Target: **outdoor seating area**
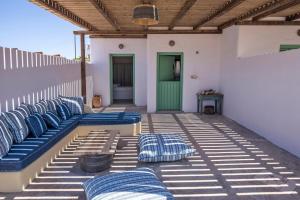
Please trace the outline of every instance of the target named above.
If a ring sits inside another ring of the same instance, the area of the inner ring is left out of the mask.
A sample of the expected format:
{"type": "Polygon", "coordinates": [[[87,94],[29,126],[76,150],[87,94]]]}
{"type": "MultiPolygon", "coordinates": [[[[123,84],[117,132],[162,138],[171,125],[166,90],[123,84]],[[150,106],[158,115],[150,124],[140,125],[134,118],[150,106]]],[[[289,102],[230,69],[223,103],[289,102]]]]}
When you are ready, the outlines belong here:
{"type": "Polygon", "coordinates": [[[300,200],[300,157],[299,134],[300,108],[297,103],[300,99],[299,87],[300,83],[300,0],[292,0],[134,0],[22,0],[13,3],[9,0],[4,0],[0,4],[0,16],[3,26],[0,38],[0,200],[203,200],[300,200]],[[24,38],[19,37],[21,28],[24,38]]]}

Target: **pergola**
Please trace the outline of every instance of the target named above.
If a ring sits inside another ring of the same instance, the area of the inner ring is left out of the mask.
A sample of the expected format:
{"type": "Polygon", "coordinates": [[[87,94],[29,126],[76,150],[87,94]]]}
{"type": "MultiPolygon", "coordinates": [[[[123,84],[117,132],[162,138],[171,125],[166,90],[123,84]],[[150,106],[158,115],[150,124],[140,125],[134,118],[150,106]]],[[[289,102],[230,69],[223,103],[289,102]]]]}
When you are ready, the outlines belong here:
{"type": "Polygon", "coordinates": [[[300,0],[211,0],[207,1],[197,0],[54,0],[30,0],[30,1],[64,19],[84,29],[79,31],[74,31],[74,35],[80,35],[81,39],[81,72],[82,94],[86,97],[86,91],[85,48],[84,36],[108,38],[146,38],[148,34],[222,34],[223,29],[227,28],[234,25],[300,25],[300,0]],[[136,25],[132,21],[132,13],[135,6],[141,4],[153,4],[159,9],[159,24],[149,27],[136,25]]]}

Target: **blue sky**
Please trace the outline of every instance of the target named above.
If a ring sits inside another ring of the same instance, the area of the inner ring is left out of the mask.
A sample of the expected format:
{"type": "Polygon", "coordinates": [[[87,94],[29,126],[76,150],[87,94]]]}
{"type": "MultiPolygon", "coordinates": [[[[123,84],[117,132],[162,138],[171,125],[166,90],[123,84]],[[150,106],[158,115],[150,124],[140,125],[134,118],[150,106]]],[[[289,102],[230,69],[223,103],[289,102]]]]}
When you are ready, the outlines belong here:
{"type": "MultiPolygon", "coordinates": [[[[65,57],[70,58],[74,58],[74,41],[73,30],[79,30],[80,28],[64,20],[26,0],[0,0],[0,46],[13,48],[17,48],[21,50],[32,51],[41,51],[48,55],[56,54],[60,54],[65,57]]],[[[79,48],[79,39],[77,36],[77,51],[79,48]]]]}

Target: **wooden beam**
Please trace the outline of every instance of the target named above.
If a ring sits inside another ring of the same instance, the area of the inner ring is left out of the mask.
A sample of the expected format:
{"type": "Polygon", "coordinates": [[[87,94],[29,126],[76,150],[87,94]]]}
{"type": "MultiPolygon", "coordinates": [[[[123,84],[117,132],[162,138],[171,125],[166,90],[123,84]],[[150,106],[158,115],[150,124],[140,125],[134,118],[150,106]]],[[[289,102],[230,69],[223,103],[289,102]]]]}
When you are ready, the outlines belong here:
{"type": "Polygon", "coordinates": [[[298,13],[295,13],[286,17],[286,21],[293,21],[299,19],[300,19],[300,12],[296,12],[298,13]]]}
{"type": "Polygon", "coordinates": [[[90,38],[147,38],[147,35],[90,35],[90,38]]]}
{"type": "Polygon", "coordinates": [[[177,14],[172,20],[169,26],[169,30],[172,30],[178,21],[184,17],[185,15],[196,2],[198,0],[186,0],[184,4],[181,8],[180,10],[177,14]]]}
{"type": "Polygon", "coordinates": [[[258,15],[251,20],[256,21],[257,21],[261,19],[269,16],[270,15],[274,14],[292,7],[297,5],[300,4],[300,1],[299,0],[295,0],[290,2],[289,2],[285,4],[279,6],[273,9],[267,11],[258,15]]]}
{"type": "Polygon", "coordinates": [[[119,24],[114,16],[109,11],[102,2],[101,0],[88,0],[98,11],[116,30],[120,30],[120,28],[119,24]]]}
{"type": "Polygon", "coordinates": [[[86,103],[86,68],[85,51],[85,36],[84,34],[80,34],[81,53],[81,89],[82,95],[84,98],[84,103],[86,103]]]}
{"type": "Polygon", "coordinates": [[[300,21],[269,21],[265,20],[267,21],[246,21],[238,22],[237,25],[257,25],[255,26],[261,25],[265,26],[269,25],[288,26],[298,26],[300,25],[300,21]]]}
{"type": "Polygon", "coordinates": [[[84,34],[89,35],[138,35],[157,34],[221,34],[222,32],[222,30],[214,29],[212,30],[208,29],[206,30],[163,30],[146,30],[148,31],[142,30],[126,30],[114,31],[110,30],[88,31],[74,31],[73,33],[76,35],[84,34]]]}
{"type": "Polygon", "coordinates": [[[56,15],[65,19],[69,21],[74,24],[86,29],[93,30],[97,30],[97,28],[92,25],[75,14],[69,10],[65,8],[60,4],[57,2],[53,0],[29,0],[33,3],[48,10],[56,15]]]}
{"type": "Polygon", "coordinates": [[[282,3],[282,0],[271,0],[266,3],[262,5],[248,11],[239,16],[228,21],[227,21],[219,26],[219,29],[224,29],[233,25],[239,22],[247,19],[254,16],[258,15],[258,14],[270,9],[271,9],[277,6],[282,3]]]}
{"type": "Polygon", "coordinates": [[[203,19],[202,19],[195,25],[194,25],[193,29],[195,30],[197,29],[206,23],[212,20],[217,17],[219,17],[229,11],[238,6],[246,0],[230,0],[228,1],[215,11],[213,12],[203,19]]]}

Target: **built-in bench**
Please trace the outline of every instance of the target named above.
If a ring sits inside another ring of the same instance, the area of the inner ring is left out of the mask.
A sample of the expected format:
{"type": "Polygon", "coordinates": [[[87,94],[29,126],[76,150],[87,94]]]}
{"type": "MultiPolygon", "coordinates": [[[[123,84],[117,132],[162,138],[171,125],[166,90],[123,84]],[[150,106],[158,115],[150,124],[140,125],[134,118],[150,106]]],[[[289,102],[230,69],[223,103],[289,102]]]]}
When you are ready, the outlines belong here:
{"type": "Polygon", "coordinates": [[[141,131],[141,117],[139,113],[119,113],[95,113],[79,115],[75,115],[70,119],[63,121],[60,125],[58,129],[50,129],[39,138],[28,137],[21,144],[14,144],[8,154],[0,160],[0,180],[10,180],[5,182],[5,184],[0,184],[0,192],[16,192],[21,191],[29,184],[31,179],[35,178],[38,173],[72,140],[79,136],[86,135],[93,130],[102,129],[119,130],[121,135],[122,136],[126,136],[139,134],[141,131]]]}

